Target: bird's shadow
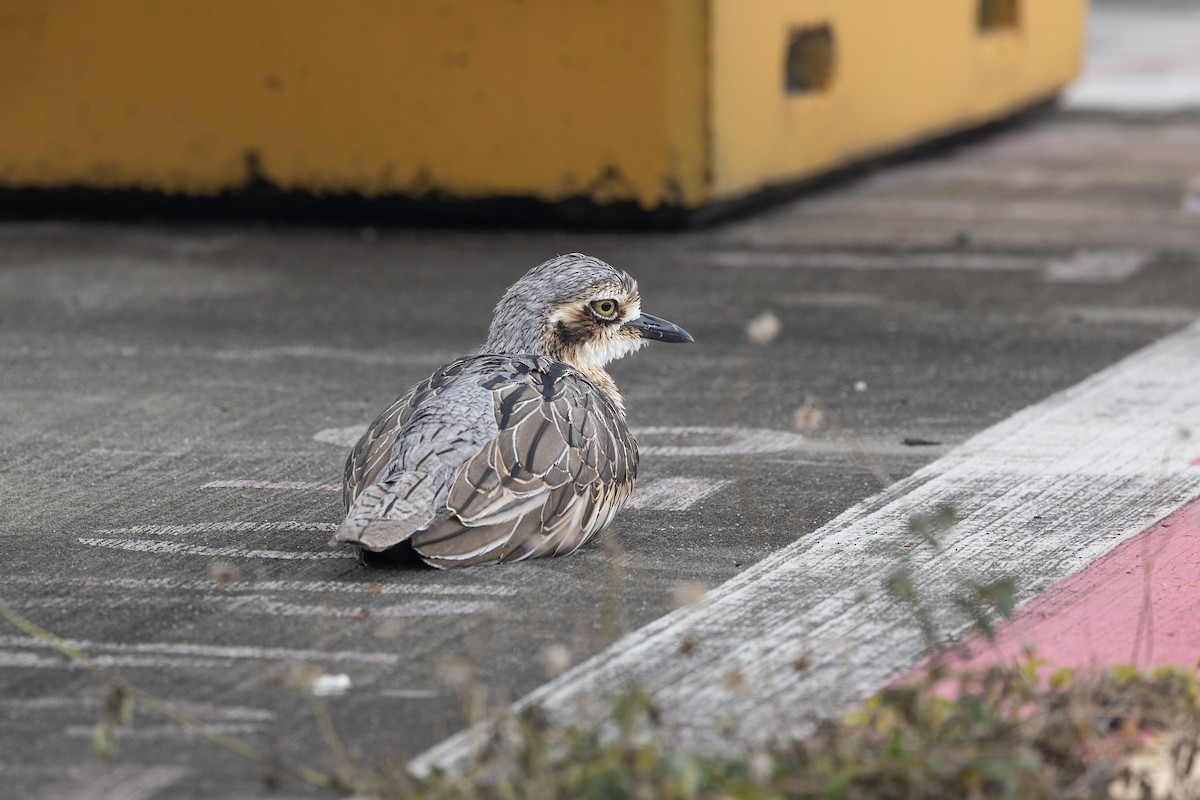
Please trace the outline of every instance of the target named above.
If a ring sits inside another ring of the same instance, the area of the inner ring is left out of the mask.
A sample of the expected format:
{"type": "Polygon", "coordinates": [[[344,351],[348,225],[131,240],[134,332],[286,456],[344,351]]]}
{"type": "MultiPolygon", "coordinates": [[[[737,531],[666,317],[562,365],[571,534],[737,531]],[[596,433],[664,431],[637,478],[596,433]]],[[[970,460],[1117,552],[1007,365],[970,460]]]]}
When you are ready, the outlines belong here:
{"type": "Polygon", "coordinates": [[[364,566],[373,569],[409,571],[432,571],[436,569],[425,563],[410,544],[406,542],[381,552],[375,552],[362,549],[356,553],[359,563],[364,566]]]}

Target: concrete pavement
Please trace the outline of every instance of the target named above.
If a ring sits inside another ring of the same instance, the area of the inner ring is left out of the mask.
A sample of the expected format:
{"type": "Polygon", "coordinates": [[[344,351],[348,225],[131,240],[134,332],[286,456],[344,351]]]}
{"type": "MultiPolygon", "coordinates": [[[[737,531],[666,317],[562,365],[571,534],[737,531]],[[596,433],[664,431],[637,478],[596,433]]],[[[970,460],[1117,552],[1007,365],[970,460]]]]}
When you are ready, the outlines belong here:
{"type": "MultiPolygon", "coordinates": [[[[526,695],[567,662],[578,663],[816,530],[890,481],[911,475],[986,429],[1200,318],[1200,117],[1188,109],[1150,118],[1091,111],[1047,116],[973,143],[890,168],[736,224],[683,236],[9,223],[0,226],[0,597],[128,679],[232,737],[323,768],[329,761],[301,687],[324,675],[335,722],[366,756],[414,756],[462,728],[465,685],[483,686],[492,706],[526,695]],[[325,544],[341,513],[337,492],[348,430],[363,426],[395,395],[448,359],[477,347],[499,292],[531,265],[570,249],[596,254],[638,276],[647,310],[683,324],[698,340],[688,348],[651,348],[614,368],[644,449],[638,503],[620,518],[605,540],[567,558],[459,572],[367,571],[325,544]],[[762,345],[747,341],[746,324],[767,311],[779,321],[778,335],[762,345]]],[[[0,629],[0,792],[23,797],[252,797],[264,793],[264,772],[140,711],[113,766],[90,761],[91,737],[106,694],[103,683],[18,631],[0,629]]],[[[860,641],[826,642],[853,665],[860,641]]]]}
{"type": "MultiPolygon", "coordinates": [[[[1142,121],[1054,116],[925,161],[910,163],[742,223],[683,236],[653,236],[13,224],[0,228],[0,404],[4,599],[144,688],[257,745],[321,765],[328,759],[301,695],[269,678],[293,662],[350,679],[350,689],[331,700],[336,722],[366,752],[418,753],[464,724],[460,668],[469,663],[493,702],[519,697],[546,680],[543,653],[577,662],[677,606],[697,586],[716,586],[877,490],[881,475],[902,479],[983,428],[1077,381],[1200,316],[1200,219],[1184,204],[1185,179],[1200,172],[1200,139],[1189,119],[1142,121]],[[694,348],[652,348],[614,369],[643,442],[644,503],[621,517],[607,541],[569,558],[462,572],[367,572],[324,545],[341,509],[334,491],[346,449],[332,443],[446,359],[478,346],[494,299],[525,267],[573,248],[601,256],[638,276],[647,307],[694,332],[694,348]],[[766,310],[779,319],[779,336],[765,345],[748,343],[744,325],[766,310]]],[[[105,780],[133,797],[255,794],[263,772],[142,713],[123,740],[117,768],[92,766],[88,754],[105,687],[41,645],[9,629],[0,639],[5,781],[34,795],[72,797],[105,780]]]]}

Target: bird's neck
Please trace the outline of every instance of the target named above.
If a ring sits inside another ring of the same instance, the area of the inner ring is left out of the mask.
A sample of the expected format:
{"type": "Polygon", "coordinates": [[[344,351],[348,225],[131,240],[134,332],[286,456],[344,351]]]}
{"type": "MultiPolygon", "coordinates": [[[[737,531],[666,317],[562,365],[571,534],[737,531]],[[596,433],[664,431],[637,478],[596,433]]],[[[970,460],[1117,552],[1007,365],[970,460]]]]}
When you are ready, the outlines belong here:
{"type": "Polygon", "coordinates": [[[625,410],[623,399],[609,373],[602,367],[593,366],[587,369],[576,367],[576,371],[599,389],[609,402],[624,416],[625,410]]]}
{"type": "Polygon", "coordinates": [[[625,412],[624,400],[614,381],[603,365],[592,363],[572,357],[577,352],[562,352],[553,348],[549,349],[539,346],[516,347],[500,346],[490,339],[480,350],[479,354],[524,354],[541,355],[566,364],[598,389],[605,397],[623,416],[625,412]]]}
{"type": "Polygon", "coordinates": [[[550,357],[569,366],[595,386],[614,406],[624,416],[625,410],[623,399],[612,378],[605,368],[615,355],[602,347],[596,347],[594,342],[574,342],[558,337],[549,336],[545,338],[543,348],[550,357]]]}
{"type": "Polygon", "coordinates": [[[599,389],[621,414],[625,413],[623,398],[605,367],[608,362],[622,354],[603,347],[590,346],[554,335],[549,331],[528,325],[494,323],[490,329],[488,340],[479,352],[516,354],[523,353],[542,355],[566,364],[599,389]]]}
{"type": "Polygon", "coordinates": [[[520,326],[498,325],[493,323],[488,339],[480,350],[481,353],[493,353],[516,354],[525,353],[552,356],[544,347],[543,338],[540,331],[520,326]]]}

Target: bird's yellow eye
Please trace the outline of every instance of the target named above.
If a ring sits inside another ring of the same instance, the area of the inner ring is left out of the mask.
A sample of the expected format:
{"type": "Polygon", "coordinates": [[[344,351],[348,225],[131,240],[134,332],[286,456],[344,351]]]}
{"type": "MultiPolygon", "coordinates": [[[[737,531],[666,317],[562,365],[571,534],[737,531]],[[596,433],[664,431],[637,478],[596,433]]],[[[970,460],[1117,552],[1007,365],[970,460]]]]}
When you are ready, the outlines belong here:
{"type": "Polygon", "coordinates": [[[618,308],[617,301],[610,299],[594,300],[590,305],[594,312],[599,316],[606,319],[610,319],[615,316],[618,308]]]}

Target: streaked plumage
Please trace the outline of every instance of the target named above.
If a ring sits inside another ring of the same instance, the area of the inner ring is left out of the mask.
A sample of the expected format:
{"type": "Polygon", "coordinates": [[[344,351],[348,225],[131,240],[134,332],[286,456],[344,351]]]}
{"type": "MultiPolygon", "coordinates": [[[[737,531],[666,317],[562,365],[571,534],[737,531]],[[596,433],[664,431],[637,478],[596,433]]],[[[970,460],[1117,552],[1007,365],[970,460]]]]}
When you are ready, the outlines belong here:
{"type": "Polygon", "coordinates": [[[666,341],[691,341],[690,335],[671,323],[641,313],[636,281],[597,259],[571,253],[537,266],[508,290],[496,308],[488,340],[479,354],[449,363],[400,398],[379,416],[352,450],[346,466],[344,492],[347,515],[334,538],[363,551],[403,554],[412,549],[424,562],[440,568],[483,564],[570,553],[608,526],[632,492],[638,464],[637,444],[626,425],[623,403],[604,365],[641,347],[649,337],[666,341]]]}

